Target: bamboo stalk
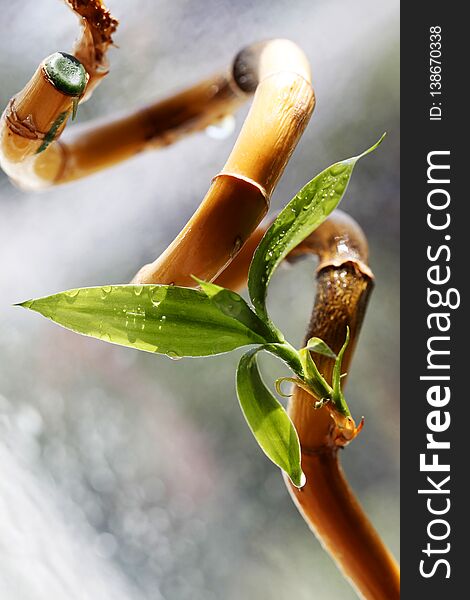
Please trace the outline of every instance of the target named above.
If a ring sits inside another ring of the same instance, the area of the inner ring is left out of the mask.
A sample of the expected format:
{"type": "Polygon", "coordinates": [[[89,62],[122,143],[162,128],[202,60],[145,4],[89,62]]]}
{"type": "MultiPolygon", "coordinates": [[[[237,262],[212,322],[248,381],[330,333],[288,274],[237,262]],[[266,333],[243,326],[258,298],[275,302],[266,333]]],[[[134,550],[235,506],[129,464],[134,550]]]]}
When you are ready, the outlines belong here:
{"type": "Polygon", "coordinates": [[[63,160],[56,168],[55,184],[65,183],[86,176],[124,161],[141,152],[166,146],[175,142],[184,136],[201,130],[239,108],[247,100],[247,95],[235,86],[230,76],[219,73],[170,97],[110,118],[96,120],[89,123],[68,128],[58,142],[62,150],[63,160]]]}
{"type": "MultiPolygon", "coordinates": [[[[64,88],[47,68],[51,58],[45,59],[24,89],[10,103],[0,121],[0,163],[9,176],[21,186],[36,189],[76,179],[121,161],[145,149],[174,142],[180,136],[199,129],[235,109],[251,93],[256,92],[253,103],[234,148],[222,172],[217,175],[201,205],[176,239],[155,262],[140,269],[133,282],[193,285],[193,275],[231,287],[240,287],[246,280],[249,260],[265,229],[256,228],[268,210],[271,194],[308,122],[315,104],[308,63],[299,48],[287,40],[274,40],[250,46],[236,57],[231,73],[216,76],[173,97],[119,117],[71,129],[58,140],[77,101],[87,98],[107,71],[106,52],[117,24],[99,0],[66,0],[82,19],[83,34],[73,51],[88,73],[88,87],[64,88]]],[[[310,395],[296,388],[288,410],[299,434],[302,450],[302,467],[308,482],[300,491],[286,481],[292,496],[302,515],[359,593],[369,600],[396,600],[399,596],[399,577],[396,563],[371,525],[346,482],[338,460],[338,451],[358,433],[354,422],[339,415],[328,405],[314,411],[310,395]]],[[[361,231],[351,219],[338,212],[291,254],[291,259],[306,253],[316,253],[320,259],[317,297],[307,336],[319,336],[338,352],[348,325],[352,339],[343,362],[345,369],[350,362],[372,286],[372,274],[367,266],[367,244],[361,231]]],[[[331,380],[333,361],[323,356],[316,362],[326,378],[331,380]]]]}
{"type": "MultiPolygon", "coordinates": [[[[67,114],[63,126],[55,131],[52,141],[44,151],[38,154],[38,144],[20,128],[12,126],[15,107],[20,101],[33,133],[39,138],[46,136],[51,129],[41,129],[37,123],[44,122],[43,113],[50,114],[49,95],[50,80],[42,76],[44,70],[38,69],[31,82],[11,102],[0,121],[0,164],[16,184],[25,189],[42,189],[81,178],[125,160],[142,151],[170,144],[184,135],[200,130],[234,111],[256,90],[255,100],[236,146],[219,178],[243,180],[255,188],[249,193],[261,202],[263,196],[268,199],[313,111],[314,100],[307,61],[295,44],[286,40],[275,40],[251,46],[237,56],[229,72],[216,75],[169,98],[115,117],[95,121],[85,125],[68,128],[59,139],[71,110],[67,114]]],[[[246,188],[244,183],[215,184],[212,193],[225,195],[238,186],[246,188]]],[[[63,113],[57,107],[52,123],[63,113]]],[[[89,96],[91,81],[87,85],[85,96],[89,96]]],[[[96,82],[96,73],[91,79],[96,82]]]]}
{"type": "Polygon", "coordinates": [[[64,169],[68,150],[57,142],[64,129],[70,115],[74,116],[78,103],[85,101],[108,72],[107,51],[112,42],[112,36],[118,24],[100,0],[66,0],[67,4],[80,19],[82,33],[74,45],[73,55],[59,52],[47,57],[40,65],[29,82],[9,103],[0,120],[0,165],[10,178],[20,187],[27,189],[42,189],[57,182],[64,169]]]}
{"type": "Polygon", "coordinates": [[[256,90],[252,105],[235,145],[222,171],[214,178],[211,186],[200,206],[178,236],[155,262],[143,267],[133,280],[137,283],[161,283],[193,286],[192,274],[208,281],[213,280],[234,258],[266,213],[272,192],[308,122],[314,106],[314,98],[307,61],[296,45],[286,40],[273,40],[249,47],[240,53],[235,60],[233,68],[234,81],[245,92],[256,90]]]}
{"type": "Polygon", "coordinates": [[[50,178],[54,162],[62,160],[60,147],[52,141],[61,134],[69,117],[73,112],[75,104],[85,88],[87,77],[82,67],[82,81],[75,86],[60,86],[60,73],[56,78],[52,78],[48,66],[55,63],[59,56],[66,61],[66,69],[77,65],[72,56],[57,53],[45,59],[39,66],[32,78],[21,92],[11,100],[3,114],[0,124],[0,164],[9,177],[23,187],[34,187],[36,181],[46,180],[50,178]],[[40,110],[32,111],[31,106],[38,106],[40,110]]]}
{"type": "MultiPolygon", "coordinates": [[[[327,404],[322,409],[313,409],[311,395],[296,387],[288,407],[288,411],[298,432],[302,451],[302,468],[308,482],[300,491],[285,478],[286,484],[295,503],[308,525],[361,596],[369,600],[395,600],[399,598],[399,573],[398,566],[368,519],[347,482],[339,462],[339,450],[355,437],[358,430],[352,420],[346,420],[327,404]]],[[[312,316],[305,339],[315,336],[320,337],[337,353],[344,341],[346,326],[350,328],[351,340],[343,361],[343,368],[347,372],[358,337],[369,296],[373,286],[373,276],[367,264],[368,248],[364,234],[353,219],[340,211],[335,211],[318,229],[289,255],[288,261],[313,253],[319,257],[317,273],[317,292],[312,316]]],[[[263,226],[257,230],[247,246],[216,282],[236,290],[246,283],[251,255],[265,230],[263,226]]],[[[315,359],[321,373],[331,382],[333,360],[316,354],[315,359]]]]}

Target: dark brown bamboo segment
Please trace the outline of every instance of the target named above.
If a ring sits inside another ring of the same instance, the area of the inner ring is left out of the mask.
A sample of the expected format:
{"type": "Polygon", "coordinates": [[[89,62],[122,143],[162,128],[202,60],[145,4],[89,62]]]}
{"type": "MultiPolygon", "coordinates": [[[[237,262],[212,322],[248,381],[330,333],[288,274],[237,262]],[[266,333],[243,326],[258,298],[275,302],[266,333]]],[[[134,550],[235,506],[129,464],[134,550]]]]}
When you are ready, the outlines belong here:
{"type": "MultiPolygon", "coordinates": [[[[300,491],[286,482],[292,496],[304,518],[346,576],[350,580],[361,596],[369,600],[399,600],[400,590],[398,566],[365,514],[347,483],[339,463],[339,446],[344,445],[341,423],[328,405],[314,411],[310,396],[297,387],[289,403],[288,411],[299,434],[302,452],[302,467],[307,479],[306,485],[300,491]]],[[[345,339],[346,326],[350,327],[351,341],[343,361],[343,371],[348,371],[373,283],[370,270],[365,266],[367,259],[367,245],[351,229],[349,237],[344,234],[344,221],[335,233],[334,221],[329,221],[311,246],[320,253],[320,266],[317,275],[317,292],[311,321],[305,338],[316,336],[324,340],[337,353],[345,339]]],[[[333,361],[325,357],[314,355],[320,371],[331,382],[333,361]]]]}

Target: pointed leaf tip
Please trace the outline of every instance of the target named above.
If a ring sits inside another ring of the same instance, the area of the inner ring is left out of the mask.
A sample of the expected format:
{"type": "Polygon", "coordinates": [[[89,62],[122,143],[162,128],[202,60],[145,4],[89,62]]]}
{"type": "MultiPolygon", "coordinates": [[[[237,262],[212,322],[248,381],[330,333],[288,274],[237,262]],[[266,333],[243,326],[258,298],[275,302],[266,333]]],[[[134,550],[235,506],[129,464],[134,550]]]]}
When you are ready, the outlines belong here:
{"type": "Polygon", "coordinates": [[[32,299],[21,302],[15,303],[12,305],[16,307],[21,307],[27,309],[31,308],[33,301],[32,299]]]}
{"type": "Polygon", "coordinates": [[[383,141],[387,134],[387,132],[384,132],[377,142],[374,144],[369,148],[364,151],[356,157],[355,158],[356,161],[362,158],[376,150],[378,147],[383,141]]]}
{"type": "Polygon", "coordinates": [[[216,302],[200,290],[175,286],[157,285],[134,285],[130,284],[75,289],[21,303],[24,308],[29,308],[62,326],[78,333],[113,343],[145,351],[168,355],[172,358],[187,356],[207,356],[227,352],[242,346],[265,343],[270,340],[263,335],[266,328],[246,304],[233,300],[216,302]]]}
{"type": "Polygon", "coordinates": [[[384,133],[381,138],[372,146],[361,154],[336,163],[324,170],[304,186],[279,214],[264,235],[256,250],[251,263],[248,278],[248,288],[250,297],[257,314],[266,321],[269,319],[266,306],[267,288],[270,280],[277,267],[286,256],[292,250],[315,230],[339,204],[345,193],[355,165],[357,161],[377,148],[384,138],[384,133]]]}
{"type": "Polygon", "coordinates": [[[306,347],[309,350],[314,352],[328,357],[336,360],[336,355],[330,347],[324,341],[317,337],[313,337],[308,340],[306,347]]]}

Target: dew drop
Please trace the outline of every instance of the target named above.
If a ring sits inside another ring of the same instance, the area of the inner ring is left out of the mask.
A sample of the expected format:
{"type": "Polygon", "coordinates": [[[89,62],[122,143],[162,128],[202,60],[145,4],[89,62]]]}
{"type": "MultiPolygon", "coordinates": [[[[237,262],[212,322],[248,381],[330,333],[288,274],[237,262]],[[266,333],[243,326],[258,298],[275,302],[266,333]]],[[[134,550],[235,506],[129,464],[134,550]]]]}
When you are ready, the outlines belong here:
{"type": "Polygon", "coordinates": [[[134,286],[134,293],[136,296],[140,296],[142,294],[144,287],[143,285],[138,285],[134,286]]]}
{"type": "Polygon", "coordinates": [[[152,303],[152,305],[156,308],[158,308],[161,302],[162,302],[166,295],[166,290],[164,287],[156,286],[155,287],[151,289],[150,295],[150,299],[152,303]]]}
{"type": "Polygon", "coordinates": [[[234,132],[236,123],[235,119],[233,115],[227,115],[218,121],[208,126],[205,130],[207,136],[213,139],[220,140],[226,139],[234,132]]]}
{"type": "Polygon", "coordinates": [[[182,357],[175,351],[170,350],[167,352],[167,356],[172,360],[180,360],[182,357]]]}
{"type": "Polygon", "coordinates": [[[112,286],[104,286],[101,288],[101,292],[100,296],[103,300],[107,298],[111,292],[112,290],[112,286]]]}
{"type": "Polygon", "coordinates": [[[75,289],[65,292],[65,297],[67,301],[67,302],[72,303],[76,301],[78,294],[79,296],[80,290],[78,289],[75,289]]]}
{"type": "Polygon", "coordinates": [[[331,173],[334,175],[339,175],[344,172],[345,168],[346,170],[346,165],[339,163],[340,164],[333,165],[331,168],[331,173]]]}
{"type": "Polygon", "coordinates": [[[226,312],[231,316],[236,317],[240,314],[241,310],[241,305],[239,302],[235,302],[237,303],[230,304],[226,306],[226,312]]]}

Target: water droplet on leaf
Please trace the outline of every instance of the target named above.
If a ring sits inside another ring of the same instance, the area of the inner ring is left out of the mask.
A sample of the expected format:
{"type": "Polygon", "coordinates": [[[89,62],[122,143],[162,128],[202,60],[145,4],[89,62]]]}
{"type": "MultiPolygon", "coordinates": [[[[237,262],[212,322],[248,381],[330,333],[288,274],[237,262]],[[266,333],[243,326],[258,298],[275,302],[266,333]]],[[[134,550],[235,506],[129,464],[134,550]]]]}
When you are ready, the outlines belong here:
{"type": "Polygon", "coordinates": [[[107,298],[111,292],[112,290],[112,286],[104,286],[101,288],[101,292],[100,296],[103,300],[107,298]]]}
{"type": "Polygon", "coordinates": [[[76,289],[72,290],[65,292],[65,297],[67,301],[67,302],[72,303],[76,301],[78,294],[79,296],[80,291],[79,289],[76,289]]]}

